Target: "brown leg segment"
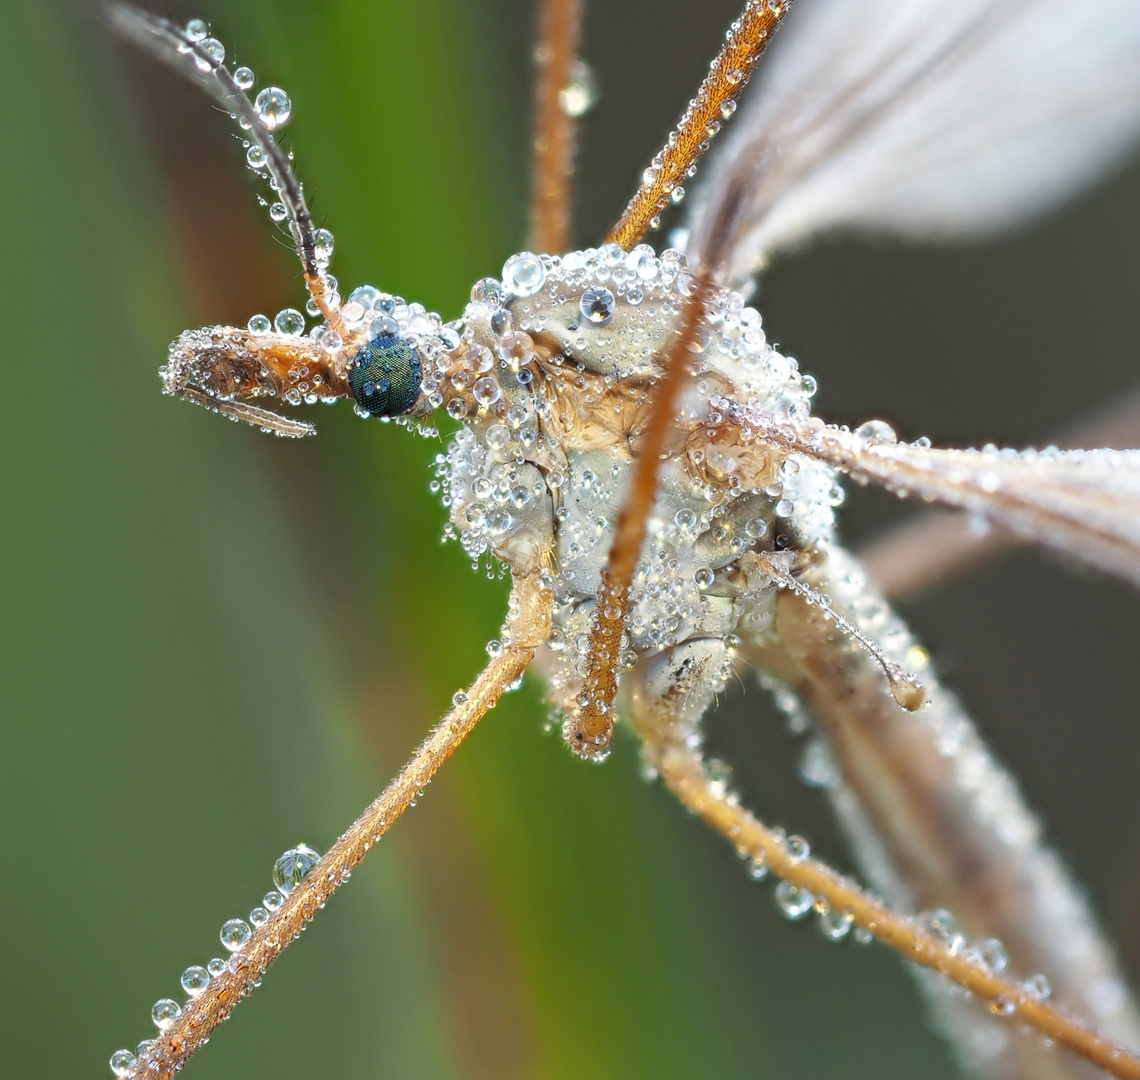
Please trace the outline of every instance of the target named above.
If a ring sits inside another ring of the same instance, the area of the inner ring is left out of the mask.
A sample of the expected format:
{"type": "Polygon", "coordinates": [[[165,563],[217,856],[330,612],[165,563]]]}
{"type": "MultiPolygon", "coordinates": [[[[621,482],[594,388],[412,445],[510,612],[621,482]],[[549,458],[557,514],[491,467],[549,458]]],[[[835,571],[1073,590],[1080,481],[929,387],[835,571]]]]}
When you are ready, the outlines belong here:
{"type": "Polygon", "coordinates": [[[598,595],[590,644],[589,661],[578,710],[565,722],[564,734],[574,751],[585,757],[604,756],[610,747],[614,726],[614,709],[621,659],[621,641],[630,592],[655,499],[660,465],[677,400],[689,373],[692,351],[710,285],[707,272],[701,272],[682,313],[681,323],[666,358],[627,498],[622,508],[598,595]]]}
{"type": "Polygon", "coordinates": [[[585,0],[540,0],[538,40],[535,51],[536,71],[532,157],[531,247],[538,252],[561,255],[571,246],[573,190],[572,179],[576,146],[576,117],[563,107],[562,94],[571,81],[578,53],[585,0]]]}
{"type": "Polygon", "coordinates": [[[140,1055],[131,1075],[154,1080],[171,1080],[194,1053],[204,1045],[215,1028],[230,1016],[234,1005],[254,990],[268,967],[289,946],[364,857],[415,800],[487,712],[494,707],[505,689],[521,677],[535,655],[535,646],[549,635],[551,596],[536,577],[519,582],[511,598],[511,635],[513,643],[487,665],[464,696],[440,722],[401,772],[349,828],[261,927],[257,928],[241,952],[232,954],[227,971],[213,979],[204,993],[188,1002],[178,1018],[156,1038],[150,1049],[140,1055]]]}
{"type": "Polygon", "coordinates": [[[862,890],[857,884],[815,859],[805,856],[789,841],[760,822],[734,795],[709,775],[699,751],[690,747],[685,725],[676,723],[669,705],[642,693],[643,686],[636,683],[631,698],[631,718],[658,773],[680,802],[728,840],[745,857],[764,866],[812,900],[817,911],[850,916],[853,924],[866,930],[911,961],[934,970],[978,996],[997,1015],[1025,1023],[1091,1061],[1114,1077],[1140,1078],[1140,1059],[1054,1005],[1031,995],[1018,980],[997,973],[924,930],[911,919],[895,911],[862,890]]]}
{"type": "Polygon", "coordinates": [[[726,44],[711,65],[711,69],[660,153],[654,159],[645,179],[620,219],[610,231],[608,239],[629,250],[643,237],[653,221],[669,204],[733,108],[730,104],[745,86],[757,61],[761,56],[788,7],[788,0],[749,0],[743,12],[728,31],[726,44]]]}

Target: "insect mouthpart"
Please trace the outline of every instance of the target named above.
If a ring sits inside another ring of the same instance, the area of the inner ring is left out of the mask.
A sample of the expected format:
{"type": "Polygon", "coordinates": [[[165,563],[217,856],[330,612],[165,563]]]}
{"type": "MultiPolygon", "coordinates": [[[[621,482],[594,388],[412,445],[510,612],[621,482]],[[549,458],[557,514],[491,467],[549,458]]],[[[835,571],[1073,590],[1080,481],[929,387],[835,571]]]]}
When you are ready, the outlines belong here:
{"type": "Polygon", "coordinates": [[[373,416],[393,416],[404,415],[411,411],[421,392],[422,364],[417,348],[409,340],[393,335],[385,334],[365,343],[356,354],[349,367],[348,381],[353,397],[362,410],[373,416]]]}

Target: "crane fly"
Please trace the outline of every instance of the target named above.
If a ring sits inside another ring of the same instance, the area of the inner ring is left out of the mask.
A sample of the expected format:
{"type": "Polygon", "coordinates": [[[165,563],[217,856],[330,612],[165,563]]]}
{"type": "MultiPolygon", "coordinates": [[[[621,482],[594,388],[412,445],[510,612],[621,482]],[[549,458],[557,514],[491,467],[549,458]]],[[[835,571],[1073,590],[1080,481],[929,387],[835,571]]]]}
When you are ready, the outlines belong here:
{"type": "Polygon", "coordinates": [[[415,426],[442,409],[458,427],[436,470],[452,536],[472,558],[505,565],[513,583],[507,619],[487,666],[392,784],[323,857],[303,846],[282,855],[267,903],[221,929],[230,956],[183,975],[188,1000],[156,1003],[157,1038],[111,1058],[117,1076],[169,1076],[181,1068],[417,795],[490,707],[535,663],[571,751],[592,762],[608,757],[619,717],[639,735],[648,766],[684,804],[737,848],[755,877],[777,877],[776,900],[791,919],[816,914],[826,937],[878,937],[916,963],[935,1017],[971,1066],[992,1076],[1081,1076],[1091,1064],[1116,1076],[1140,1077],[1140,1022],[1113,955],[1061,860],[1042,843],[1039,824],[909,633],[834,534],[843,476],[955,508],[1098,569],[1140,584],[1140,451],[945,449],[901,441],[882,420],[841,428],[812,415],[815,381],[770,343],[749,291],[772,257],[832,228],[951,237],[982,235],[1039,213],[1093,180],[1125,152],[1140,130],[1140,10],[1124,0],[1097,0],[1078,20],[1058,0],[960,0],[952,6],[852,0],[749,0],[686,112],[603,244],[568,252],[568,180],[583,89],[575,67],[581,11],[576,0],[547,0],[540,22],[533,243],[472,287],[470,303],[454,321],[371,284],[343,291],[329,271],[334,237],[314,224],[300,183],[275,136],[293,114],[287,93],[225,63],[225,49],[200,19],[183,26],[123,5],[110,9],[117,31],[198,83],[239,122],[250,169],[267,180],[270,217],[287,229],[309,292],[306,308],[182,333],[162,369],[164,392],[287,438],[316,430],[284,408],[349,400],[358,415],[415,426]],[[762,824],[702,754],[702,721],[729,680],[747,667],[760,670],[781,700],[806,706],[819,730],[827,789],[874,894],[813,858],[807,841],[762,824]],[[688,185],[712,139],[731,121],[731,133],[696,187],[679,245],[660,250],[642,241],[688,185]],[[759,62],[787,16],[771,61],[759,62]],[[1024,1039],[1010,1019],[1046,1037],[1024,1039]]]}

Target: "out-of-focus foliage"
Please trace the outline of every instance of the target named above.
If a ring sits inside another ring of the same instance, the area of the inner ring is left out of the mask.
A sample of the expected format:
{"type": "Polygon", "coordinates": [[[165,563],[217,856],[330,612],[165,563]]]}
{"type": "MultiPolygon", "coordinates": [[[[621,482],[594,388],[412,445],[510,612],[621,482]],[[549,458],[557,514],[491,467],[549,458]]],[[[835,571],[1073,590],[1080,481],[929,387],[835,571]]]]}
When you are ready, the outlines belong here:
{"type": "MultiPolygon", "coordinates": [[[[148,1036],[150,1002],[178,994],[178,973],[219,953],[217,927],[260,901],[276,854],[301,839],[323,849],[379,789],[479,666],[502,617],[505,586],[471,573],[457,547],[438,544],[444,512],[426,490],[436,444],[338,410],[318,411],[319,439],[286,445],[161,397],[153,371],[181,328],[299,304],[293,265],[259,210],[225,121],[191,90],[109,42],[87,7],[11,4],[0,16],[6,317],[0,354],[7,396],[0,436],[0,748],[6,849],[0,1063],[4,1075],[99,1075],[111,1050],[148,1036]]],[[[532,685],[505,701],[191,1069],[200,1077],[437,1077],[952,1076],[946,1052],[928,1033],[902,966],[882,950],[827,945],[811,925],[787,925],[722,845],[640,778],[635,745],[623,739],[605,767],[583,766],[544,732],[540,697],[532,685]]],[[[298,169],[338,241],[333,270],[348,287],[368,280],[454,316],[472,284],[524,243],[529,10],[522,2],[218,0],[198,8],[237,59],[292,94],[298,169]]],[[[1112,275],[1090,264],[1100,243],[1124,266],[1140,233],[1135,176],[1058,227],[988,253],[824,252],[773,278],[766,311],[822,378],[826,406],[844,420],[887,407],[908,426],[955,438],[1034,437],[1130,380],[1138,330],[1112,275]],[[993,366],[995,354],[1024,377],[1034,356],[1060,373],[1079,340],[1105,364],[1102,384],[1030,402],[1008,423],[1020,386],[993,366]],[[940,345],[969,301],[995,326],[949,381],[984,375],[986,393],[975,414],[943,403],[948,361],[940,345]],[[1042,304],[1002,323],[1002,307],[1031,305],[1015,282],[1043,264],[1058,231],[1083,265],[1065,287],[1041,271],[1042,304]],[[1077,337],[1014,361],[1019,325],[1034,325],[1073,294],[1077,337]]],[[[655,4],[651,28],[643,4],[598,4],[587,31],[604,98],[585,134],[582,241],[600,236],[714,50],[734,5],[655,4]]],[[[1063,745],[1059,764],[1014,725],[1001,743],[1058,821],[1058,832],[1107,903],[1126,894],[1140,825],[1121,760],[1074,758],[1075,730],[1053,715],[1040,723],[1063,745]],[[1056,778],[1075,789],[1052,799],[1056,778]]],[[[762,811],[845,858],[816,801],[793,784],[777,722],[751,685],[713,734],[762,811]]],[[[969,603],[922,609],[934,637],[952,641],[985,723],[997,711],[1065,692],[1034,681],[1034,631],[1023,663],[971,652],[969,603]]],[[[1053,595],[1100,605],[1066,655],[1110,652],[1099,739],[1119,734],[1113,677],[1138,621],[1134,597],[1061,580],[1053,595]]],[[[1025,622],[1015,597],[996,602],[980,641],[1025,622]]],[[[1015,568],[1030,599],[1056,577],[1029,559],[1015,568]]],[[[961,595],[982,604],[997,572],[961,595]]]]}

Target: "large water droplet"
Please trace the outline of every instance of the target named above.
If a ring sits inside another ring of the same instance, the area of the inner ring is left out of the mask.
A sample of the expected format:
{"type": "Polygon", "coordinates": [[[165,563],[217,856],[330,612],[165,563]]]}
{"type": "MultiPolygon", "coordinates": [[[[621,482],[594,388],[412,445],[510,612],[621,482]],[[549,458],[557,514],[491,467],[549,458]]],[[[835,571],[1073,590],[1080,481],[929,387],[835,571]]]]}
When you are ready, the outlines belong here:
{"type": "Polygon", "coordinates": [[[608,288],[594,286],[585,290],[581,297],[579,305],[582,316],[593,326],[601,326],[606,324],[611,320],[616,309],[616,300],[614,295],[608,288]]]}
{"type": "Polygon", "coordinates": [[[778,906],[786,917],[793,920],[801,919],[812,910],[815,900],[813,894],[808,890],[796,885],[789,881],[784,880],[779,882],[775,890],[775,898],[778,906]]]}
{"type": "Polygon", "coordinates": [[[181,1005],[172,999],[160,999],[153,1005],[151,1014],[154,1024],[162,1031],[168,1029],[181,1015],[181,1005]]]}
{"type": "Polygon", "coordinates": [[[211,980],[209,972],[203,966],[195,965],[184,970],[180,979],[180,983],[184,991],[191,997],[196,997],[206,990],[211,980]]]}
{"type": "Polygon", "coordinates": [[[288,308],[282,310],[275,316],[274,325],[278,332],[289,335],[298,336],[304,332],[305,326],[305,320],[301,312],[295,309],[288,308]]]}
{"type": "Polygon", "coordinates": [[[305,876],[317,863],[320,857],[316,851],[304,844],[301,844],[284,852],[274,865],[272,875],[275,886],[282,895],[287,896],[292,892],[305,876]]]}
{"type": "Polygon", "coordinates": [[[575,118],[582,116],[596,103],[598,95],[596,82],[593,73],[587,64],[580,59],[573,62],[568,82],[559,92],[559,107],[565,115],[575,118]]]}
{"type": "Polygon", "coordinates": [[[220,940],[227,950],[233,952],[239,949],[249,941],[252,935],[251,927],[243,919],[232,919],[226,921],[223,925],[220,932],[220,940]]]}
{"type": "Polygon", "coordinates": [[[136,1055],[128,1049],[119,1049],[112,1054],[109,1062],[111,1070],[116,1077],[125,1077],[134,1066],[137,1061],[136,1055]]]}
{"type": "Polygon", "coordinates": [[[277,87],[266,87],[259,92],[255,100],[255,108],[260,118],[266,127],[272,131],[284,125],[289,121],[291,114],[291,101],[285,91],[277,87]]]}
{"type": "Polygon", "coordinates": [[[545,283],[546,271],[538,256],[529,252],[522,252],[509,258],[503,267],[502,284],[507,291],[521,298],[531,297],[539,292],[545,283]]]}
{"type": "Polygon", "coordinates": [[[240,66],[234,70],[233,74],[234,80],[239,89],[246,91],[252,88],[255,82],[255,75],[252,69],[246,66],[240,66]]]}

